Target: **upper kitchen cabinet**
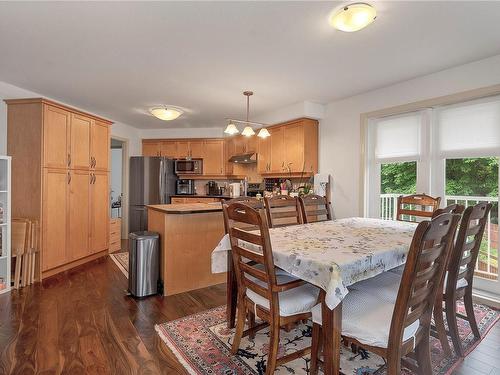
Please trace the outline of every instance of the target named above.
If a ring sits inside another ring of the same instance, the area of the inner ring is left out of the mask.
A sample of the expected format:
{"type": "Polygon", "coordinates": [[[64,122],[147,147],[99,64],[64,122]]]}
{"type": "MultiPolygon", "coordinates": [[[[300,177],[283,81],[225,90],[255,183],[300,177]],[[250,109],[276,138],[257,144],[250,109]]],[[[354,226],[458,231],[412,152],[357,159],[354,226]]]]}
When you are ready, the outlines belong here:
{"type": "Polygon", "coordinates": [[[162,141],[168,143],[175,142],[177,147],[176,158],[204,158],[204,140],[181,140],[179,141],[162,141]]]}
{"type": "Polygon", "coordinates": [[[91,127],[91,143],[90,147],[91,153],[91,158],[90,163],[91,169],[98,171],[105,171],[109,170],[109,166],[110,132],[109,126],[105,123],[98,120],[93,120],[91,127]]]}
{"type": "Polygon", "coordinates": [[[159,142],[143,141],[142,144],[142,155],[145,156],[160,156],[161,148],[161,143],[159,142]]]}
{"type": "Polygon", "coordinates": [[[93,121],[91,118],[77,114],[71,113],[70,140],[71,138],[69,154],[69,167],[73,169],[89,169],[90,165],[90,131],[93,121]]]}
{"type": "Polygon", "coordinates": [[[193,141],[190,141],[189,143],[190,157],[193,158],[204,158],[206,154],[205,153],[205,141],[203,140],[197,140],[193,141]]]}
{"type": "Polygon", "coordinates": [[[303,172],[308,175],[311,175],[318,172],[318,121],[304,118],[273,126],[268,129],[271,135],[269,138],[259,141],[259,162],[258,167],[259,173],[266,175],[275,175],[300,174],[303,172]]]}
{"type": "Polygon", "coordinates": [[[162,141],[160,147],[160,155],[168,158],[177,158],[178,156],[178,151],[177,142],[175,141],[162,141]]]}
{"type": "MultiPolygon", "coordinates": [[[[44,120],[43,135],[44,142],[43,147],[43,164],[45,167],[58,168],[68,168],[70,165],[70,134],[71,114],[69,111],[48,105],[43,106],[43,116],[44,120]]],[[[25,107],[16,106],[11,109],[11,116],[17,116],[17,112],[22,111],[25,107]]],[[[30,105],[34,109],[35,105],[30,105]]]]}
{"type": "Polygon", "coordinates": [[[203,175],[219,175],[221,176],[225,174],[224,146],[224,140],[206,140],[204,143],[204,150],[205,154],[203,160],[203,175]]]}

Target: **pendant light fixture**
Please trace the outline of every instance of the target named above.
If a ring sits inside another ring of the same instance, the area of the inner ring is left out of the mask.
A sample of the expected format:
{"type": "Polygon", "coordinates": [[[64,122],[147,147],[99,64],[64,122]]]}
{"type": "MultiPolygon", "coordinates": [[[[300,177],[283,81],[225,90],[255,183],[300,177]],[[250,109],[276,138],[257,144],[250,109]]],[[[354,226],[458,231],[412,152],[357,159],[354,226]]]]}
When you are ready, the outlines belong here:
{"type": "Polygon", "coordinates": [[[262,127],[261,128],[258,134],[259,137],[264,138],[270,136],[270,132],[266,129],[266,125],[262,123],[254,122],[249,121],[249,100],[253,93],[252,91],[244,91],[243,94],[247,99],[247,105],[246,120],[240,120],[229,118],[227,118],[228,124],[224,132],[225,133],[231,135],[238,134],[239,131],[235,124],[244,124],[245,126],[241,134],[244,136],[249,137],[255,135],[255,132],[251,125],[262,127]]]}

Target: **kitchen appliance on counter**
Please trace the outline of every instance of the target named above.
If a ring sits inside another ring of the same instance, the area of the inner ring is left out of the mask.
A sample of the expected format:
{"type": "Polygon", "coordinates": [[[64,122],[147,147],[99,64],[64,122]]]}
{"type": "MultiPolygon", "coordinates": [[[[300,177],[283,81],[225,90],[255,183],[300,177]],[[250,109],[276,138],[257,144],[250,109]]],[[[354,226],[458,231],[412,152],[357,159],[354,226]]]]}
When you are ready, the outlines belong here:
{"type": "Polygon", "coordinates": [[[176,182],[176,194],[179,195],[194,195],[196,194],[195,189],[195,181],[190,179],[178,179],[176,182]]]}
{"type": "Polygon", "coordinates": [[[208,195],[212,195],[216,196],[221,194],[219,187],[216,181],[208,181],[208,182],[206,185],[206,194],[208,195]]]}
{"type": "Polygon", "coordinates": [[[161,204],[170,204],[171,196],[175,194],[177,177],[174,173],[174,160],[161,157],[140,157],[130,157],[130,164],[129,193],[129,232],[143,231],[147,230],[147,210],[146,205],[161,204]]]}
{"type": "Polygon", "coordinates": [[[235,198],[240,196],[241,194],[241,187],[240,183],[230,183],[229,186],[229,194],[231,198],[235,198]]]}
{"type": "Polygon", "coordinates": [[[179,175],[186,174],[201,175],[203,172],[203,159],[175,159],[175,173],[179,175]]]}

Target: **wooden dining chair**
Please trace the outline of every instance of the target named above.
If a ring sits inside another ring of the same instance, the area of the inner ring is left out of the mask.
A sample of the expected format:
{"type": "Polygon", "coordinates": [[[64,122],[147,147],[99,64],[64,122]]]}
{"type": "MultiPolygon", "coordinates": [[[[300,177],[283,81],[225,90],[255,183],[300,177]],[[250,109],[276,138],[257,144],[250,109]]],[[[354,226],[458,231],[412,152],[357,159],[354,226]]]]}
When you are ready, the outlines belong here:
{"type": "MultiPolygon", "coordinates": [[[[227,262],[226,285],[226,292],[227,290],[226,299],[227,300],[226,307],[226,312],[228,328],[234,328],[236,318],[237,296],[237,285],[236,276],[234,271],[233,260],[231,256],[228,256],[227,262]]],[[[264,208],[263,201],[253,197],[237,197],[225,201],[224,203],[228,205],[235,203],[244,203],[257,210],[261,210],[264,208]]],[[[225,234],[230,233],[226,221],[224,221],[225,229],[225,234]]],[[[243,223],[242,227],[246,227],[247,230],[252,230],[251,226],[247,225],[243,223]]]]}
{"type": "Polygon", "coordinates": [[[323,221],[327,221],[332,220],[331,208],[327,198],[319,195],[307,195],[299,198],[299,202],[301,210],[303,222],[308,223],[323,221]]]}
{"type": "Polygon", "coordinates": [[[441,198],[439,197],[435,198],[424,194],[414,194],[416,195],[399,196],[397,200],[397,211],[396,220],[403,221],[409,221],[413,222],[422,219],[427,219],[432,218],[434,211],[438,209],[440,204],[441,198]]]}
{"type": "Polygon", "coordinates": [[[448,213],[459,214],[461,215],[464,211],[465,207],[463,205],[455,204],[451,204],[444,208],[440,208],[436,209],[433,213],[432,218],[434,218],[438,216],[443,213],[448,213]]]}
{"type": "MultiPolygon", "coordinates": [[[[460,216],[446,213],[429,221],[423,221],[418,225],[413,238],[401,282],[395,296],[378,295],[369,290],[351,290],[342,302],[342,335],[350,342],[384,358],[387,366],[387,375],[399,375],[401,371],[401,364],[418,374],[426,375],[433,374],[430,355],[430,326],[434,302],[440,286],[446,263],[460,216]],[[416,365],[404,358],[411,353],[415,354],[416,365]]],[[[311,374],[316,374],[318,369],[322,315],[322,307],[319,303],[312,311],[313,324],[311,364],[311,374]]]]}
{"type": "Polygon", "coordinates": [[[247,205],[240,203],[235,203],[230,205],[223,205],[223,212],[231,243],[232,254],[238,286],[238,313],[236,325],[236,330],[232,347],[232,353],[237,355],[242,337],[248,335],[252,337],[259,330],[269,326],[270,332],[270,338],[266,374],[273,374],[277,366],[300,357],[309,353],[311,348],[306,348],[285,356],[278,358],[280,328],[310,318],[311,314],[311,309],[318,301],[319,289],[299,279],[291,279],[284,275],[276,275],[268,227],[259,212],[247,205]],[[256,226],[259,230],[250,232],[241,229],[241,224],[256,226]],[[259,247],[260,251],[253,251],[248,249],[244,243],[259,247]],[[246,316],[250,317],[248,330],[244,330],[246,316]],[[263,321],[260,325],[255,325],[255,315],[263,321]],[[252,260],[255,264],[249,264],[247,260],[252,260]]]}
{"type": "Polygon", "coordinates": [[[443,350],[447,355],[451,354],[444,323],[443,314],[443,301],[449,331],[455,351],[459,356],[463,356],[463,351],[458,329],[457,318],[467,320],[476,339],[481,338],[477,323],[475,318],[472,297],[474,271],[486,225],[493,204],[484,202],[468,207],[464,212],[454,247],[449,256],[446,275],[443,282],[444,287],[437,296],[434,312],[435,325],[443,350]],[[462,298],[464,303],[466,315],[457,313],[456,304],[462,298]]]}
{"type": "Polygon", "coordinates": [[[285,195],[278,195],[280,196],[269,197],[265,197],[265,206],[268,224],[270,228],[301,224],[302,220],[298,200],[296,197],[292,197],[285,195]]]}

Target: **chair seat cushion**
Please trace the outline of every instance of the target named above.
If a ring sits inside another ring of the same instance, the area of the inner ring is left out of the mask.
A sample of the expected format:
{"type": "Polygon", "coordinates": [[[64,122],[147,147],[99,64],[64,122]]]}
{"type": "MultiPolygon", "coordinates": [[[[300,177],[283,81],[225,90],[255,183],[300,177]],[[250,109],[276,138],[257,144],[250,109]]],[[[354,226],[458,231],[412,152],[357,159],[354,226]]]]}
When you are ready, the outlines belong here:
{"type": "MultiPolygon", "coordinates": [[[[387,348],[389,337],[390,329],[395,303],[387,301],[367,291],[353,290],[345,296],[342,305],[342,335],[353,338],[365,345],[387,348]]],[[[410,339],[416,334],[419,326],[418,320],[405,328],[403,335],[403,341],[410,339]]],[[[312,310],[313,323],[321,324],[321,304],[317,304],[312,310]]]]}
{"type": "Polygon", "coordinates": [[[389,272],[401,275],[403,274],[405,266],[405,264],[404,264],[400,266],[399,266],[388,271],[389,272]]]}
{"type": "MultiPolygon", "coordinates": [[[[310,284],[305,284],[301,286],[279,293],[279,310],[280,316],[288,316],[310,312],[312,308],[317,302],[319,292],[318,288],[310,284]]],[[[247,288],[246,295],[254,304],[259,305],[265,308],[269,309],[269,301],[265,298],[251,290],[247,288]]],[[[278,284],[282,284],[296,280],[297,278],[287,273],[283,274],[276,274],[277,282],[278,284]]],[[[267,287],[265,283],[251,276],[247,275],[247,277],[254,282],[264,287],[267,287]]]]}
{"type": "Polygon", "coordinates": [[[388,271],[371,278],[362,281],[349,286],[349,289],[353,290],[364,291],[368,292],[373,295],[378,297],[387,302],[394,303],[396,300],[401,280],[401,275],[397,274],[398,273],[388,271]]]}

